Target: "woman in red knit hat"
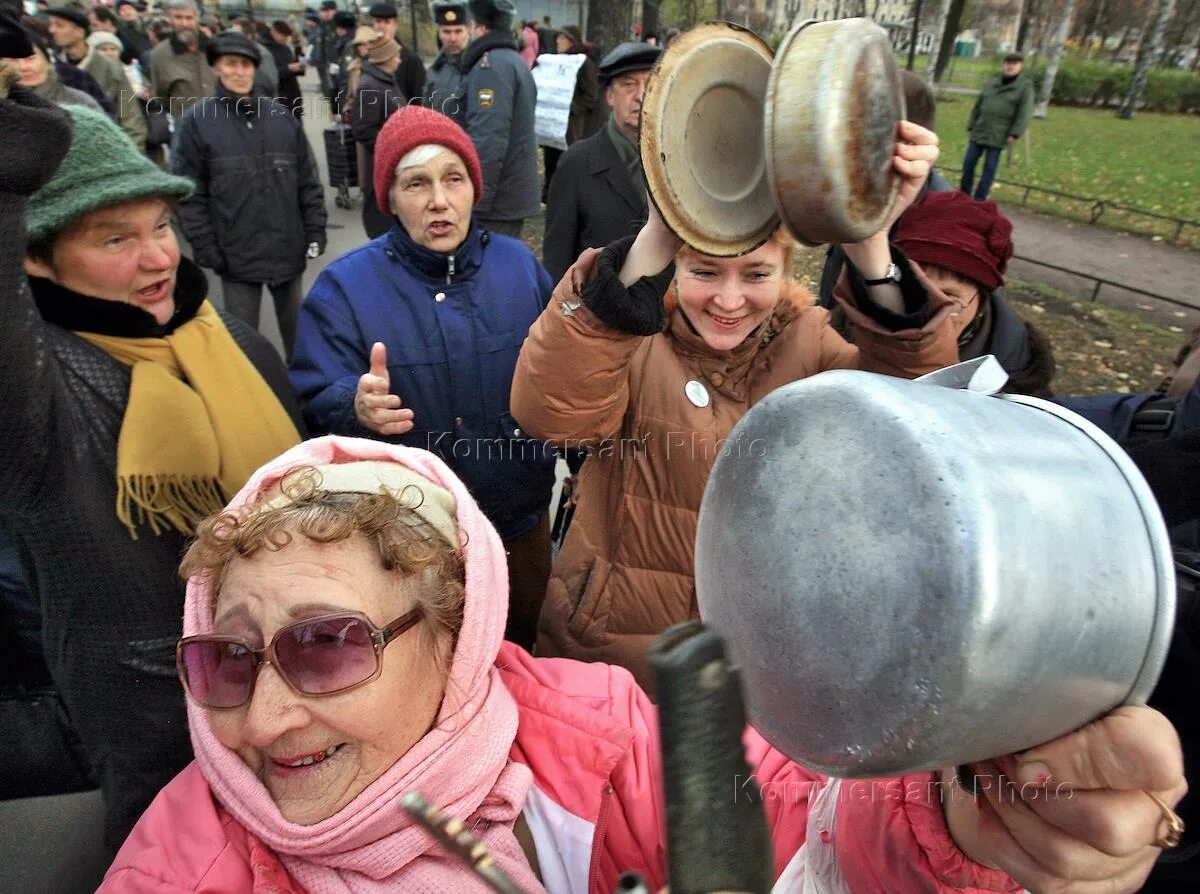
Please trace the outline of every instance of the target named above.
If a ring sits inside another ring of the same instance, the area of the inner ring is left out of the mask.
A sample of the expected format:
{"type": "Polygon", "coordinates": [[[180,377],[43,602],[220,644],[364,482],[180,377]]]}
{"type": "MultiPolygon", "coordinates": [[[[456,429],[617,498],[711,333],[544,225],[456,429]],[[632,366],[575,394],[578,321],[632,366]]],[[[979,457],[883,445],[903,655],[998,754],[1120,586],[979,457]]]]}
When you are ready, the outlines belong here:
{"type": "Polygon", "coordinates": [[[1009,374],[1007,392],[1049,397],[1055,366],[1051,344],[1037,328],[1021,320],[1009,305],[1002,292],[1007,264],[1013,253],[1012,226],[992,200],[974,201],[968,195],[955,191],[925,193],[900,219],[892,240],[920,269],[932,284],[959,307],[951,316],[951,325],[956,329],[960,359],[967,360],[988,354],[995,355],[1009,374]]]}
{"type": "Polygon", "coordinates": [[[367,436],[429,450],[441,457],[461,477],[501,535],[510,560],[509,640],[531,647],[551,564],[547,512],[554,479],[554,448],[526,439],[509,414],[509,392],[519,351],[528,329],[546,305],[553,283],[523,242],[485,230],[473,220],[474,203],[483,191],[482,167],[472,141],[458,124],[437,111],[408,105],[388,118],[375,146],[374,183],[378,210],[394,221],[387,232],[326,266],[303,304],[290,378],[306,404],[305,415],[312,433],[367,436]]]}

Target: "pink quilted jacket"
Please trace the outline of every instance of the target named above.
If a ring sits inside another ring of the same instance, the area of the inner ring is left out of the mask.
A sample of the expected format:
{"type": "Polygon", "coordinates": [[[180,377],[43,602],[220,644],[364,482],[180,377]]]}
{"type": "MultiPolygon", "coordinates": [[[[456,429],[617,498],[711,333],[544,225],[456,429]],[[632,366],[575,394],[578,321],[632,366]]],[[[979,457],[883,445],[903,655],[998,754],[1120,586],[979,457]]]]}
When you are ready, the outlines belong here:
{"type": "MultiPolygon", "coordinates": [[[[535,782],[524,811],[532,833],[547,891],[610,894],[623,870],[640,870],[654,891],[665,885],[664,805],[660,779],[655,710],[628,672],[618,667],[559,659],[537,659],[506,642],[496,663],[520,708],[520,726],[510,757],[531,767],[535,782]]],[[[983,892],[1020,890],[1007,876],[969,861],[951,842],[938,802],[931,800],[931,774],[870,782],[831,781],[794,764],[748,729],[745,739],[749,762],[762,793],[773,840],[778,891],[805,889],[827,894],[983,892]]],[[[99,890],[103,892],[193,892],[197,894],[292,894],[300,891],[275,856],[217,805],[195,762],[161,791],[123,846],[99,890]]]]}

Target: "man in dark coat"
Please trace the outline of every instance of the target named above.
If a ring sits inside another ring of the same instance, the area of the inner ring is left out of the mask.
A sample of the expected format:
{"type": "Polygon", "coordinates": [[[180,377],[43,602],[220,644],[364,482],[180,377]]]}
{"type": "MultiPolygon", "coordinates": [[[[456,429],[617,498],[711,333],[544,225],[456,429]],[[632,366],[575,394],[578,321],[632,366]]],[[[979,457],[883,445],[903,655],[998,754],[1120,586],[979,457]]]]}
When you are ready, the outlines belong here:
{"type": "Polygon", "coordinates": [[[525,218],[537,213],[541,206],[537,159],[535,129],[536,87],[511,31],[516,8],[511,0],[470,0],[469,7],[473,23],[473,39],[463,56],[465,116],[461,123],[477,149],[483,167],[483,193],[475,203],[475,216],[486,229],[519,238],[525,218]]]}
{"type": "Polygon", "coordinates": [[[397,35],[397,8],[389,3],[381,2],[370,7],[368,14],[373,28],[395,42],[402,49],[397,70],[394,79],[396,84],[410,100],[424,96],[426,74],[425,69],[417,54],[406,47],[397,35]]]}
{"type": "Polygon", "coordinates": [[[136,7],[132,0],[120,0],[114,5],[119,23],[116,31],[124,47],[122,61],[128,65],[136,59],[146,76],[149,72],[149,56],[151,49],[151,42],[142,23],[136,7]]]}
{"type": "Polygon", "coordinates": [[[311,60],[317,70],[322,95],[328,99],[332,99],[332,84],[330,74],[330,63],[336,63],[336,37],[334,31],[334,16],[337,11],[337,0],[322,0],[315,29],[312,34],[311,60]]]}
{"type": "Polygon", "coordinates": [[[461,67],[461,59],[470,39],[466,4],[461,2],[434,2],[433,9],[441,49],[429,69],[424,94],[423,105],[440,112],[461,123],[464,111],[462,91],[463,75],[461,67]]]}
{"type": "Polygon", "coordinates": [[[257,328],[263,284],[270,288],[287,356],[291,356],[302,295],[301,277],[308,258],[318,257],[326,247],[326,210],[315,158],[299,121],[276,100],[253,94],[253,78],[261,50],[238,32],[222,32],[209,43],[208,56],[220,80],[215,94],[190,109],[181,119],[172,144],[172,171],[196,182],[196,192],[181,205],[182,226],[194,249],[196,262],[215,271],[222,279],[226,311],[257,328]]]}
{"type": "Polygon", "coordinates": [[[290,44],[292,29],[286,21],[276,20],[271,23],[267,38],[262,45],[263,52],[269,55],[273,62],[273,66],[277,74],[277,90],[275,94],[294,116],[303,117],[303,103],[299,78],[305,71],[305,64],[298,59],[290,44]]]}
{"type": "Polygon", "coordinates": [[[646,81],[661,49],[641,43],[629,42],[619,45],[602,60],[598,72],[611,113],[606,127],[569,147],[560,161],[548,193],[542,262],[556,283],[586,247],[601,247],[638,231],[647,217],[645,184],[638,148],[638,124],[646,81]]]}

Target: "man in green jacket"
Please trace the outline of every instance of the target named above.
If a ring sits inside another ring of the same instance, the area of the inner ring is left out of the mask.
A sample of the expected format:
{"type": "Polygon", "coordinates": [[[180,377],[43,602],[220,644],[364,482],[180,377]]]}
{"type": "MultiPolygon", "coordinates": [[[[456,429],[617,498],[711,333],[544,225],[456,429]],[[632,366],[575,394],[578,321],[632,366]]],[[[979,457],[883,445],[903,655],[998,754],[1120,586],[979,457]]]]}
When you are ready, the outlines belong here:
{"type": "Polygon", "coordinates": [[[1031,79],[1020,77],[1024,58],[1016,53],[1004,57],[1002,74],[989,81],[977,98],[968,123],[969,141],[964,159],[960,189],[971,196],[976,165],[981,155],[985,156],[983,173],[973,195],[976,200],[987,200],[998,167],[1001,150],[1021,137],[1028,125],[1031,116],[1034,98],[1034,89],[1031,79]]]}
{"type": "Polygon", "coordinates": [[[48,10],[49,30],[62,60],[76,66],[91,75],[117,108],[117,120],[122,130],[144,151],[147,132],[147,125],[134,91],[121,65],[91,49],[86,41],[90,30],[90,23],[83,13],[71,7],[59,7],[48,10]]]}

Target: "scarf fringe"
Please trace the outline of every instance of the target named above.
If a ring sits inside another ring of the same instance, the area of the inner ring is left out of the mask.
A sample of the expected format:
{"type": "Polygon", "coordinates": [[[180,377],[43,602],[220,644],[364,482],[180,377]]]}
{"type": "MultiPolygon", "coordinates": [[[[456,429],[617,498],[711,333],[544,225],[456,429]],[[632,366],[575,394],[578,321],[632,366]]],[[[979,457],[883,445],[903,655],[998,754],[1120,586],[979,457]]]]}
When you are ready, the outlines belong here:
{"type": "Polygon", "coordinates": [[[187,478],[169,475],[118,476],[116,513],[118,518],[128,529],[132,539],[137,540],[137,525],[148,525],[155,536],[171,528],[185,535],[191,535],[202,520],[223,509],[226,499],[217,479],[187,478]]]}

